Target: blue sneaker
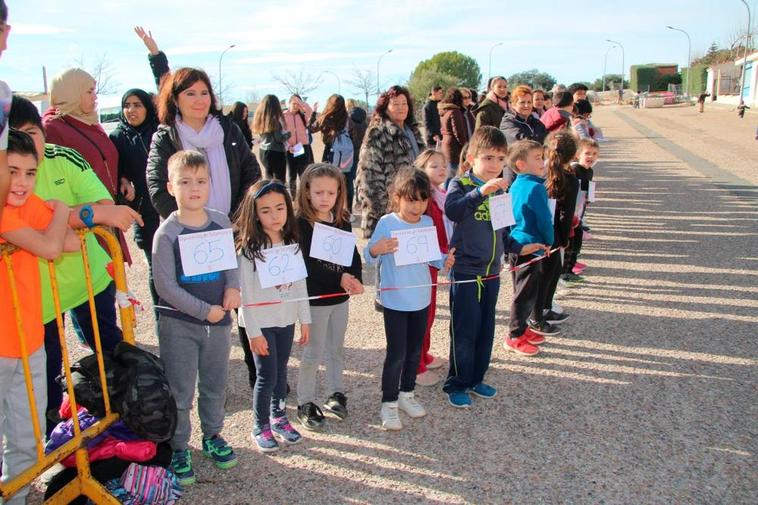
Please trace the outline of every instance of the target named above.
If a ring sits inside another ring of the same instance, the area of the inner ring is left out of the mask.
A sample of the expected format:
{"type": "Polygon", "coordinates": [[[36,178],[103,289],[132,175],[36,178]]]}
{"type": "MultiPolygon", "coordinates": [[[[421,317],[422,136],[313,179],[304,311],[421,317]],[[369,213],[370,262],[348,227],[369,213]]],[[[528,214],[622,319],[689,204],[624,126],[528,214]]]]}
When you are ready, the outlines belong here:
{"type": "Polygon", "coordinates": [[[270,425],[267,424],[261,427],[256,427],[252,433],[252,437],[257,446],[260,451],[265,453],[270,452],[274,452],[278,450],[279,446],[273,435],[270,425]]]}
{"type": "Polygon", "coordinates": [[[196,483],[196,478],[192,466],[191,456],[189,450],[185,449],[186,450],[175,450],[172,455],[171,467],[180,485],[185,486],[196,483]]]}
{"type": "Polygon", "coordinates": [[[490,399],[494,398],[497,394],[496,388],[484,383],[480,383],[467,391],[473,394],[480,398],[486,399],[490,399]]]}
{"type": "Polygon", "coordinates": [[[272,419],[271,430],[274,434],[280,437],[286,444],[297,444],[303,439],[300,433],[292,427],[286,416],[275,418],[272,419]]]}
{"type": "Polygon", "coordinates": [[[448,393],[448,401],[450,405],[456,408],[469,408],[472,403],[470,396],[467,392],[457,391],[459,392],[454,392],[448,393]]]}
{"type": "Polygon", "coordinates": [[[220,435],[216,435],[210,438],[203,438],[202,442],[203,454],[204,456],[213,460],[215,464],[215,466],[221,469],[229,469],[237,465],[237,459],[233,450],[220,435]]]}

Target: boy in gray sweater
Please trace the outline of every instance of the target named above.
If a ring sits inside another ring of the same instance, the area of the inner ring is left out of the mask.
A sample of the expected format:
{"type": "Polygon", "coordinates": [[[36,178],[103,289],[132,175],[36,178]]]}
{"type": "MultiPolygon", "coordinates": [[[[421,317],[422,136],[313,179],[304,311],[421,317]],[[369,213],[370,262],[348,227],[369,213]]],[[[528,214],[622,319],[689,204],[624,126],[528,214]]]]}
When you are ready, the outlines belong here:
{"type": "MultiPolygon", "coordinates": [[[[231,343],[231,310],[239,307],[241,302],[238,268],[205,272],[187,276],[184,271],[188,257],[183,260],[180,238],[188,235],[232,228],[227,215],[204,207],[208,200],[210,184],[207,160],[201,153],[194,151],[177,151],[168,161],[168,191],[176,200],[178,208],[158,228],[153,243],[153,275],[159,299],[158,333],[160,353],[169,383],[177,403],[178,421],[176,430],[171,442],[173,450],[172,467],[182,485],[194,484],[195,478],[188,446],[191,430],[189,415],[199,376],[199,414],[203,436],[202,445],[203,455],[213,460],[217,467],[225,469],[237,465],[236,455],[220,435],[224,419],[225,392],[231,343]]],[[[209,242],[194,246],[193,261],[207,261],[209,256],[218,254],[218,243],[209,242]]]]}

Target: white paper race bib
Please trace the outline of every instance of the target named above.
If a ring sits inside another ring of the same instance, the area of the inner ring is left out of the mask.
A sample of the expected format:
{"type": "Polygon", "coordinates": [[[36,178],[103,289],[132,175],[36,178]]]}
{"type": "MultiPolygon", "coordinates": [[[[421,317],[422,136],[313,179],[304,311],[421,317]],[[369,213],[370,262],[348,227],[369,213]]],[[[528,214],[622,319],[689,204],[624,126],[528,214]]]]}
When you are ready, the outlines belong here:
{"type": "Polygon", "coordinates": [[[329,262],[344,266],[350,266],[353,260],[356,242],[356,238],[353,233],[319,223],[315,223],[314,226],[312,240],[310,246],[310,257],[316,258],[329,262]]]}
{"type": "Polygon", "coordinates": [[[205,232],[179,235],[178,239],[182,268],[185,275],[193,276],[238,268],[237,258],[234,245],[232,229],[222,229],[205,232]]]}
{"type": "Polygon", "coordinates": [[[307,271],[301,251],[297,243],[292,245],[282,246],[261,250],[264,260],[255,259],[256,268],[262,288],[267,288],[279,285],[291,283],[307,277],[307,271]]]}
{"type": "Polygon", "coordinates": [[[414,228],[403,230],[392,231],[390,235],[398,240],[398,249],[394,254],[394,258],[396,266],[401,266],[422,263],[426,263],[439,260],[441,256],[436,228],[433,226],[429,227],[414,228]]]}

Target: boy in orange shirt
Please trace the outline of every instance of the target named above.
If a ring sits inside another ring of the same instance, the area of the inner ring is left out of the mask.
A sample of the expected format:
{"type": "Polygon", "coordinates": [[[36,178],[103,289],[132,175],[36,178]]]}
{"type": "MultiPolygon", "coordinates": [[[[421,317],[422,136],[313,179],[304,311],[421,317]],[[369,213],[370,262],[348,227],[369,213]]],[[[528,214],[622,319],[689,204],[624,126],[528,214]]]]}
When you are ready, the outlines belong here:
{"type": "MultiPolygon", "coordinates": [[[[8,242],[19,248],[10,257],[19,304],[20,321],[31,372],[39,426],[44,434],[46,398],[46,358],[43,346],[43,333],[41,295],[38,258],[54,259],[64,250],[78,250],[79,241],[67,225],[70,209],[60,201],[44,201],[33,194],[38,159],[34,142],[27,134],[11,129],[8,140],[7,159],[10,176],[10,189],[0,222],[0,243],[8,242]]],[[[5,439],[3,456],[2,481],[6,482],[32,465],[36,460],[36,447],[29,399],[27,395],[21,353],[21,341],[12,298],[7,266],[4,259],[0,258],[0,430],[0,436],[5,439]]],[[[29,489],[23,489],[14,495],[6,504],[24,503],[29,489]]]]}

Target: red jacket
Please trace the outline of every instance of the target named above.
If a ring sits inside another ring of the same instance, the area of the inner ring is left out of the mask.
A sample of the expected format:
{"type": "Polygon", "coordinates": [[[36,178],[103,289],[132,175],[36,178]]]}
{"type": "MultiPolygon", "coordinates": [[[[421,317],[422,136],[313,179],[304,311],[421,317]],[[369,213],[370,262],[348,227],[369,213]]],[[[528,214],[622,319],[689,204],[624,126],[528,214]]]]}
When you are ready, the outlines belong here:
{"type": "Polygon", "coordinates": [[[440,250],[443,254],[447,254],[449,246],[443,217],[445,212],[439,208],[433,197],[429,199],[429,203],[425,214],[431,217],[436,229],[440,250]]]}
{"type": "Polygon", "coordinates": [[[119,180],[118,167],[119,157],[117,149],[105,132],[100,124],[89,125],[69,116],[61,118],[56,116],[55,110],[52,106],[44,114],[42,121],[45,130],[46,142],[72,148],[79,152],[91,166],[101,181],[107,188],[113,197],[118,190],[119,180]]]}
{"type": "Polygon", "coordinates": [[[567,125],[569,120],[565,115],[561,114],[561,110],[555,107],[551,107],[540,117],[540,121],[544,124],[549,133],[560,129],[567,125]]]}

